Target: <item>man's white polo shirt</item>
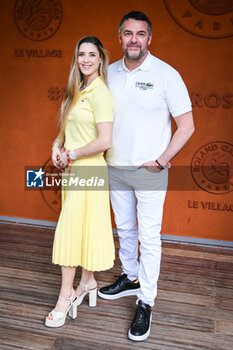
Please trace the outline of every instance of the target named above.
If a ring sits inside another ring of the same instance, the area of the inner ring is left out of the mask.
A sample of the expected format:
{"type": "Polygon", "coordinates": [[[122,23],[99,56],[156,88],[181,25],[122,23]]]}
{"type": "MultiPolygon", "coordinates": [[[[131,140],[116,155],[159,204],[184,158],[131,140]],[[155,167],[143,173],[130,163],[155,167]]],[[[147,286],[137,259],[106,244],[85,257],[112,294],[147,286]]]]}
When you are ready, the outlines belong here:
{"type": "Polygon", "coordinates": [[[108,79],[109,88],[113,95],[114,99],[115,110],[113,128],[113,137],[112,148],[108,150],[106,159],[108,164],[116,167],[127,166],[139,166],[145,162],[157,159],[167,147],[170,141],[171,135],[171,125],[170,112],[174,118],[192,110],[191,103],[187,89],[181,77],[177,71],[169,65],[155,57],[149,53],[141,66],[130,72],[125,65],[123,58],[109,66],[108,79]]]}

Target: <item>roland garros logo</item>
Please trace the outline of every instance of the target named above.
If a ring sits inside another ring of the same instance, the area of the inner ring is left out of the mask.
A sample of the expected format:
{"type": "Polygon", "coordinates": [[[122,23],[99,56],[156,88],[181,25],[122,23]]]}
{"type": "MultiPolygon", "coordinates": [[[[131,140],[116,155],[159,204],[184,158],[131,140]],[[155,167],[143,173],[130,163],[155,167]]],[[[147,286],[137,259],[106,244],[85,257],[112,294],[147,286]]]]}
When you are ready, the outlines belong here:
{"type": "Polygon", "coordinates": [[[48,39],[56,33],[60,26],[62,21],[62,8],[61,4],[59,0],[17,0],[15,4],[14,15],[15,22],[17,27],[21,33],[27,38],[36,41],[40,41],[48,39]]]}
{"type": "Polygon", "coordinates": [[[215,141],[202,146],[194,155],[192,159],[191,165],[191,169],[192,177],[199,187],[208,192],[215,194],[224,194],[229,192],[233,190],[233,145],[227,142],[215,141]]]}
{"type": "Polygon", "coordinates": [[[182,28],[188,32],[192,34],[197,36],[206,38],[215,39],[225,38],[233,36],[233,0],[182,0],[184,1],[176,0],[164,0],[165,5],[169,14],[174,21],[182,28]]]}

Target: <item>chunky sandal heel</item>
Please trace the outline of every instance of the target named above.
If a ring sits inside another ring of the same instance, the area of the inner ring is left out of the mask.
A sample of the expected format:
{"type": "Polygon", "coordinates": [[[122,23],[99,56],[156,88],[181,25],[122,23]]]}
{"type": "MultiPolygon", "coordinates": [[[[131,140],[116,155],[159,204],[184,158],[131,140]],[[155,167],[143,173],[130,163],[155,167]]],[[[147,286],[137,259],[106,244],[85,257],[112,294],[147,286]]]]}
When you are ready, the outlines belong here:
{"type": "Polygon", "coordinates": [[[75,302],[75,300],[68,312],[68,316],[73,319],[76,319],[77,317],[77,306],[75,302]]]}
{"type": "Polygon", "coordinates": [[[85,289],[85,290],[81,295],[76,297],[74,304],[76,307],[80,305],[83,301],[85,296],[88,295],[89,295],[89,306],[91,307],[95,307],[97,303],[97,287],[93,289],[87,289],[96,281],[91,282],[91,283],[86,285],[81,281],[80,280],[80,285],[82,285],[85,289]]]}
{"type": "Polygon", "coordinates": [[[89,307],[96,307],[97,301],[97,288],[96,288],[92,290],[89,290],[89,307]]]}

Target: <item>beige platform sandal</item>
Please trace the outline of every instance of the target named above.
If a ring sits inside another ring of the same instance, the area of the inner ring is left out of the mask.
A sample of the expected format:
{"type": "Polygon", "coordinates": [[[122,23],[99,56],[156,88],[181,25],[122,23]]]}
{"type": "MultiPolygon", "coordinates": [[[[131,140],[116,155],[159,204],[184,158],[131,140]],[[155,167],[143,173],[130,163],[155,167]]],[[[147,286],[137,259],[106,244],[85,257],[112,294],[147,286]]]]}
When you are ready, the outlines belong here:
{"type": "Polygon", "coordinates": [[[46,316],[45,321],[45,326],[54,328],[63,326],[65,323],[66,318],[67,314],[73,319],[75,319],[77,316],[77,305],[76,308],[76,313],[74,307],[74,303],[76,300],[76,298],[73,302],[74,294],[74,290],[72,293],[72,296],[67,298],[60,296],[59,295],[59,299],[70,302],[70,305],[69,305],[66,313],[62,312],[56,312],[54,309],[46,316]]]}

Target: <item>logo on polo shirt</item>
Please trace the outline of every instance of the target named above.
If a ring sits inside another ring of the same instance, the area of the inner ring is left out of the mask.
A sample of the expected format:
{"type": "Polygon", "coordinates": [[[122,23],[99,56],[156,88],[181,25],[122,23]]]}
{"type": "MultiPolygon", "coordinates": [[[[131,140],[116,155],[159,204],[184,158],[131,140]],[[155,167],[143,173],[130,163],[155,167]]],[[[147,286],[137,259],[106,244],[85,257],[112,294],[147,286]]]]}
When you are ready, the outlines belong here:
{"type": "Polygon", "coordinates": [[[145,83],[147,82],[137,82],[136,81],[135,86],[141,90],[146,90],[155,88],[153,87],[155,86],[151,83],[149,82],[145,83]]]}

